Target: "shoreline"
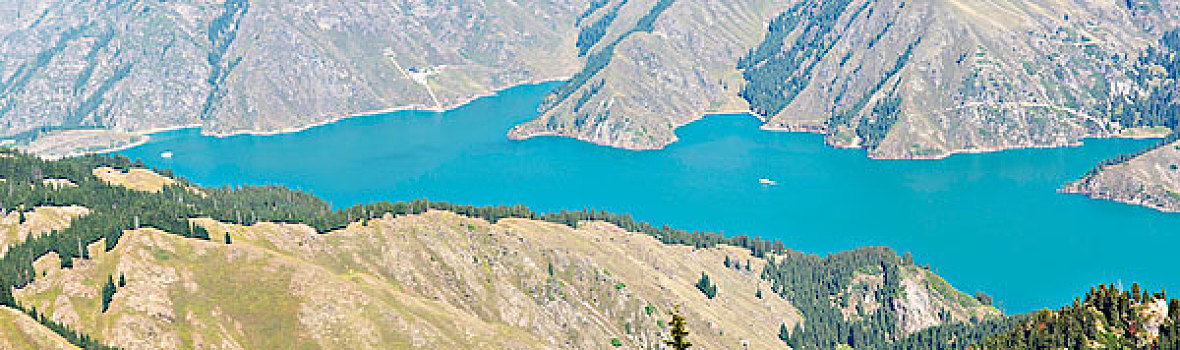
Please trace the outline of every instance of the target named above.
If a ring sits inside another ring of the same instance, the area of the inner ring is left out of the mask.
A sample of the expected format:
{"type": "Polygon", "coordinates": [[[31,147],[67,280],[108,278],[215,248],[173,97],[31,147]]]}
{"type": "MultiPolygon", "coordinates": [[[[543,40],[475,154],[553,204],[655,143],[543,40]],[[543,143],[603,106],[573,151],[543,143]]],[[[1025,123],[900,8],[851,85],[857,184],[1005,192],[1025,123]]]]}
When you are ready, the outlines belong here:
{"type": "MultiPolygon", "coordinates": [[[[354,118],[367,117],[403,111],[414,111],[442,113],[462,107],[479,99],[494,96],[506,90],[521,86],[558,82],[570,79],[567,77],[526,80],[474,94],[439,107],[434,107],[421,104],[412,104],[347,114],[335,115],[313,123],[271,130],[238,130],[226,132],[212,132],[204,130],[204,125],[198,123],[126,131],[141,136],[141,140],[92,153],[110,153],[143,145],[151,140],[151,135],[165,132],[195,128],[200,129],[200,135],[220,138],[243,135],[252,136],[273,136],[296,133],[354,118]]],[[[1164,138],[1167,134],[1141,134],[1129,133],[1125,130],[1095,135],[1087,135],[1074,141],[1047,144],[1014,145],[1003,147],[992,147],[968,149],[953,149],[937,155],[923,156],[881,157],[866,153],[867,157],[876,160],[935,160],[944,159],[959,154],[978,154],[999,152],[1008,150],[1023,149],[1077,147],[1084,145],[1084,139],[1108,139],[1113,138],[1143,140],[1164,138]]],[[[596,145],[632,151],[662,150],[681,140],[674,132],[672,139],[659,145],[641,146],[615,144],[581,138],[577,135],[561,131],[552,131],[522,132],[518,125],[507,132],[506,138],[510,140],[525,140],[537,137],[555,137],[568,138],[596,145]]],[[[749,109],[734,108],[705,111],[701,117],[685,124],[676,126],[674,130],[712,116],[739,115],[750,116],[760,121],[759,130],[773,132],[823,134],[822,127],[806,126],[769,126],[749,109]]],[[[844,147],[828,144],[829,147],[842,148],[866,149],[862,146],[844,147]]]]}
{"type": "Polygon", "coordinates": [[[562,81],[570,79],[567,77],[527,80],[501,87],[491,89],[487,92],[477,93],[440,107],[433,107],[421,104],[412,104],[353,113],[330,116],[320,121],[304,125],[282,128],[274,130],[237,130],[226,132],[212,132],[204,130],[204,124],[191,124],[131,131],[141,135],[147,135],[176,130],[198,128],[201,135],[220,138],[244,135],[249,136],[273,136],[296,133],[354,118],[374,116],[403,111],[416,111],[438,113],[444,113],[462,107],[479,99],[494,96],[506,90],[516,87],[528,85],[535,85],[562,81]]]}
{"type": "MultiPolygon", "coordinates": [[[[1024,149],[1074,148],[1083,146],[1086,139],[1127,139],[1134,140],[1163,139],[1167,134],[1141,134],[1131,135],[1121,131],[1108,133],[1087,135],[1073,141],[1057,142],[1049,144],[1010,145],[1005,147],[990,147],[967,149],[953,149],[937,155],[928,156],[888,157],[875,156],[866,152],[866,157],[875,160],[911,160],[915,161],[938,160],[946,159],[954,155],[982,154],[1024,149]]],[[[679,141],[677,134],[670,141],[659,146],[643,147],[637,147],[618,145],[580,138],[576,135],[561,131],[548,130],[524,133],[515,127],[507,133],[507,139],[520,141],[538,137],[553,137],[568,138],[597,145],[636,152],[658,150],[662,150],[679,141]]],[[[750,110],[735,110],[717,110],[706,112],[699,118],[683,125],[676,126],[676,129],[699,121],[707,117],[724,116],[749,116],[759,120],[759,130],[780,133],[797,133],[819,135],[824,135],[823,127],[807,126],[769,126],[750,110]]],[[[862,146],[844,146],[834,145],[825,141],[824,143],[829,147],[841,149],[866,149],[862,146]]]]}

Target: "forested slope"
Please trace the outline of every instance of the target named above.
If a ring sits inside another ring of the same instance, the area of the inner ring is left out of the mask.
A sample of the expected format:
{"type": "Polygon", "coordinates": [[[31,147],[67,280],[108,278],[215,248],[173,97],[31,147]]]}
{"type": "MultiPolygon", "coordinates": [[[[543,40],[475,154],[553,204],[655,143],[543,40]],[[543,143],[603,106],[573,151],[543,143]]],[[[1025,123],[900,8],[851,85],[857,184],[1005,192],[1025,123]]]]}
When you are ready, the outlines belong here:
{"type": "Polygon", "coordinates": [[[1180,349],[1180,299],[1170,298],[1163,292],[1153,292],[1142,290],[1137,283],[1129,290],[1113,285],[1102,284],[1089,290],[1083,298],[1076,298],[1073,304],[1054,310],[1042,310],[1022,320],[1011,332],[988,339],[981,347],[988,349],[1016,349],[1020,348],[1053,349],[1063,348],[1076,349],[1180,349]]]}

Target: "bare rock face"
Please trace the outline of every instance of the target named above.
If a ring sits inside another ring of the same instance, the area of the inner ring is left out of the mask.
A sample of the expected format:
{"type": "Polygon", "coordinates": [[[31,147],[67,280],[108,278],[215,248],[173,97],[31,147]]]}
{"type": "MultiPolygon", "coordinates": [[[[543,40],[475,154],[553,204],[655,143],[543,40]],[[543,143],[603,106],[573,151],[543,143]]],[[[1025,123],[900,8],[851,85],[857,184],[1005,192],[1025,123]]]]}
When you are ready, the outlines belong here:
{"type": "Polygon", "coordinates": [[[1140,205],[1166,212],[1180,212],[1180,142],[1173,142],[1156,148],[1118,164],[1098,167],[1078,180],[1068,183],[1062,188],[1062,192],[1086,194],[1091,197],[1112,200],[1130,204],[1140,205]]]}
{"type": "Polygon", "coordinates": [[[573,1],[535,3],[516,1],[392,1],[385,3],[354,1],[251,2],[247,0],[89,3],[17,0],[0,7],[0,132],[0,137],[18,136],[46,128],[109,128],[134,131],[195,125],[213,133],[264,132],[303,127],[347,115],[397,108],[448,108],[499,89],[526,82],[567,77],[579,64],[572,47],[573,18],[581,3],[573,1]]]}

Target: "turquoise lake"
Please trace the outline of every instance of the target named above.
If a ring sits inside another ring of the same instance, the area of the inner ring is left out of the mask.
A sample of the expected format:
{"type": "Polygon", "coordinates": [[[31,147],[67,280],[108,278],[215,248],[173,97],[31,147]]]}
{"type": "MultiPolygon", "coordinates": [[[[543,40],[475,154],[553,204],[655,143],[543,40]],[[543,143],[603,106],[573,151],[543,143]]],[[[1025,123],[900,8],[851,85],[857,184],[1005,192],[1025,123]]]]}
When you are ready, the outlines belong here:
{"type": "Polygon", "coordinates": [[[634,214],[637,219],[687,230],[705,230],[778,239],[792,249],[822,254],[866,246],[889,246],[901,252],[908,251],[966,293],[981,289],[993,295],[1011,313],[1064,305],[1096,283],[1117,282],[1179,291],[1180,214],[1165,214],[1149,209],[1055,192],[1063,183],[1081,175],[1102,159],[1143,148],[1155,140],[1087,140],[1083,147],[1015,150],[994,153],[957,155],[942,160],[914,161],[871,160],[863,150],[832,149],[817,135],[760,131],[757,119],[747,115],[713,115],[678,130],[680,141],[657,151],[626,151],[553,136],[513,142],[504,136],[511,127],[535,117],[538,104],[554,84],[518,86],[448,112],[407,111],[354,118],[296,133],[272,136],[203,137],[193,128],[157,134],[146,144],[120,153],[156,166],[168,167],[202,185],[279,183],[308,190],[340,207],[366,202],[423,198],[479,205],[522,203],[540,211],[590,207],[634,214]],[[760,177],[776,180],[776,187],[759,184],[760,177]],[[176,154],[170,160],[159,157],[165,150],[176,154]]]}

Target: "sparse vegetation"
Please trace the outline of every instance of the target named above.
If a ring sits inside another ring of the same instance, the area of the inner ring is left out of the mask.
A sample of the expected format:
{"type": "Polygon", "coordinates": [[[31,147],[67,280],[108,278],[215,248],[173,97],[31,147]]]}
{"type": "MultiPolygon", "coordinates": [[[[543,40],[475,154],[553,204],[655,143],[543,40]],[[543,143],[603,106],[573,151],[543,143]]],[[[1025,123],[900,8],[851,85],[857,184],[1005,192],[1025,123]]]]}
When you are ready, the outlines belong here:
{"type": "Polygon", "coordinates": [[[671,327],[669,337],[664,341],[665,345],[677,350],[685,350],[690,348],[692,344],[687,338],[689,334],[686,325],[686,319],[681,315],[679,305],[672,311],[670,311],[671,320],[670,325],[671,327]]]}

